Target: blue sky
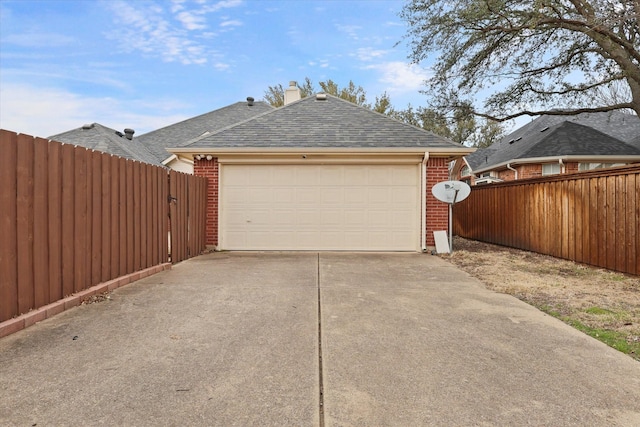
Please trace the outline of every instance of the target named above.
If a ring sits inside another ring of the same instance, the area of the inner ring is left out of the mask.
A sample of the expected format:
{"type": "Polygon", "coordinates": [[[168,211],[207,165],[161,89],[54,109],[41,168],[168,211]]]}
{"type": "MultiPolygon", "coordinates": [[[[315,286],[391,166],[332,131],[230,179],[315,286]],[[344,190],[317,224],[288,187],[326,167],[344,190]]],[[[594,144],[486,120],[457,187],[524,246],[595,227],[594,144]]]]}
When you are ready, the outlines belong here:
{"type": "Polygon", "coordinates": [[[400,0],[321,1],[215,0],[82,0],[68,1],[46,0],[0,0],[0,128],[45,137],[95,122],[117,129],[134,128],[137,135],[240,101],[250,96],[261,100],[267,87],[309,77],[318,86],[319,81],[330,79],[345,87],[350,80],[364,88],[370,101],[385,91],[390,95],[393,106],[402,110],[410,102],[414,107],[426,104],[426,96],[419,93],[428,74],[427,65],[409,65],[407,44],[400,43],[407,29],[397,15],[404,3],[400,0]]]}

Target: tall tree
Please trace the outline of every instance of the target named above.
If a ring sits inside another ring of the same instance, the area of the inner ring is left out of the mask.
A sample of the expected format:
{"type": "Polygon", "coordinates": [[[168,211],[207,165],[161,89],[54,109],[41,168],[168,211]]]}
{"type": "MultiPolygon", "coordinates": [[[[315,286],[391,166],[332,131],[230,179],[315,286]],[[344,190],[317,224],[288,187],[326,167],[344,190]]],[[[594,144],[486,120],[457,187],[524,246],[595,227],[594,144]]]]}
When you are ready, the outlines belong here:
{"type": "Polygon", "coordinates": [[[375,101],[371,109],[379,113],[388,115],[393,116],[395,110],[392,105],[389,95],[385,91],[380,97],[376,96],[375,101]]]}
{"type": "Polygon", "coordinates": [[[348,86],[341,89],[336,83],[330,79],[319,83],[323,91],[328,94],[335,96],[361,106],[369,107],[366,103],[366,91],[360,86],[356,86],[350,79],[348,86]]]}
{"type": "Polygon", "coordinates": [[[409,25],[407,35],[411,48],[410,58],[417,63],[436,55],[432,78],[428,80],[429,94],[436,94],[431,105],[439,109],[458,108],[485,89],[492,92],[480,110],[476,105],[473,112],[480,116],[501,120],[508,120],[522,115],[565,114],[631,109],[640,115],[640,2],[635,0],[412,0],[403,7],[400,15],[409,25]],[[629,88],[629,98],[618,99],[594,105],[594,98],[598,90],[619,81],[629,88]]]}

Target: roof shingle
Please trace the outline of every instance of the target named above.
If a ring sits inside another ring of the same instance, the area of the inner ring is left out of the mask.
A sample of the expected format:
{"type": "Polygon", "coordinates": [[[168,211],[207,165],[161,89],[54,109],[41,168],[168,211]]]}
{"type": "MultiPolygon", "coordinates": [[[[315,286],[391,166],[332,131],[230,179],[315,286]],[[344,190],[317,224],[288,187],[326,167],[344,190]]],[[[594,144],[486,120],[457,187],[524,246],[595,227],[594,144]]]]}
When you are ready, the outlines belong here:
{"type": "Polygon", "coordinates": [[[636,116],[614,111],[603,113],[585,113],[574,116],[564,116],[548,115],[539,117],[488,147],[477,151],[465,157],[466,161],[473,170],[484,169],[517,159],[579,155],[640,155],[640,146],[636,146],[640,133],[640,119],[636,116]]]}
{"type": "Polygon", "coordinates": [[[147,147],[161,163],[172,155],[165,148],[182,145],[186,142],[199,137],[208,132],[212,133],[229,126],[274,109],[270,104],[260,101],[250,106],[245,102],[240,102],[164,127],[133,138],[147,147]]]}
{"type": "Polygon", "coordinates": [[[48,139],[59,142],[71,144],[103,152],[130,159],[161,166],[161,162],[144,146],[140,144],[134,139],[130,140],[123,136],[119,136],[115,130],[97,123],[93,123],[88,125],[48,137],[48,139]]]}
{"type": "Polygon", "coordinates": [[[197,139],[184,146],[189,148],[234,147],[260,148],[271,147],[321,147],[352,148],[369,147],[373,148],[392,147],[424,147],[463,148],[460,144],[422,129],[398,121],[376,112],[327,94],[325,100],[318,100],[316,96],[311,96],[197,139]]]}

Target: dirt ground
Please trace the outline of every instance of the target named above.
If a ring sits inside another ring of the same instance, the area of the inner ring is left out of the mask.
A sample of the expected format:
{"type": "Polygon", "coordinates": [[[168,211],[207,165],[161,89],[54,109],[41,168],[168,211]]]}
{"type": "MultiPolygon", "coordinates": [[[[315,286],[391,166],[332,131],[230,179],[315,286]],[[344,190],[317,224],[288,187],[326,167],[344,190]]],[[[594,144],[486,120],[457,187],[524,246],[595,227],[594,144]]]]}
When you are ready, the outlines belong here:
{"type": "Polygon", "coordinates": [[[640,361],[640,277],[627,275],[531,252],[474,241],[456,237],[453,242],[454,252],[450,255],[440,255],[484,283],[491,290],[512,295],[556,317],[640,361]]]}

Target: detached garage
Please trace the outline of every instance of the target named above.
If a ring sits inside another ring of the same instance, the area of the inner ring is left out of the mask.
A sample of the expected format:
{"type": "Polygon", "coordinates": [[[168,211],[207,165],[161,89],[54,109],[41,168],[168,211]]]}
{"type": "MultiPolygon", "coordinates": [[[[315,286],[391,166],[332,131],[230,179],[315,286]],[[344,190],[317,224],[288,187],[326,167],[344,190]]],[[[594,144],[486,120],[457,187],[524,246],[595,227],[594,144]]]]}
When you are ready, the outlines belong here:
{"type": "Polygon", "coordinates": [[[294,102],[171,150],[174,154],[194,160],[194,174],[208,177],[207,244],[222,250],[315,250],[344,251],[420,251],[433,246],[432,231],[447,229],[447,206],[434,200],[429,189],[436,183],[448,179],[448,162],[473,150],[418,128],[401,123],[388,117],[332,96],[320,94],[294,102]]]}

